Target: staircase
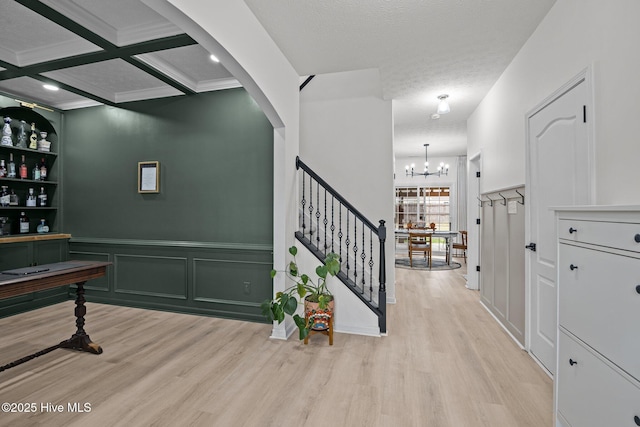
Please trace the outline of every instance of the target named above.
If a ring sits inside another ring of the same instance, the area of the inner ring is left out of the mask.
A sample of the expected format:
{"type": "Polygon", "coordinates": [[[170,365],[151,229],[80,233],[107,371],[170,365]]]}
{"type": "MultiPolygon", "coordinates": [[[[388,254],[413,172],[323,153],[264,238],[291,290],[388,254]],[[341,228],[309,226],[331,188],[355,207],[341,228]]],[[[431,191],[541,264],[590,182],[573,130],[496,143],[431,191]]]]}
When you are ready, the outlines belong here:
{"type": "Polygon", "coordinates": [[[386,233],[385,220],[380,220],[377,227],[363,215],[303,162],[296,157],[296,168],[299,172],[300,186],[299,229],[295,234],[297,240],[314,254],[320,261],[324,260],[327,254],[332,252],[340,255],[341,269],[337,276],[378,318],[380,333],[386,333],[386,296],[385,249],[386,233]]]}

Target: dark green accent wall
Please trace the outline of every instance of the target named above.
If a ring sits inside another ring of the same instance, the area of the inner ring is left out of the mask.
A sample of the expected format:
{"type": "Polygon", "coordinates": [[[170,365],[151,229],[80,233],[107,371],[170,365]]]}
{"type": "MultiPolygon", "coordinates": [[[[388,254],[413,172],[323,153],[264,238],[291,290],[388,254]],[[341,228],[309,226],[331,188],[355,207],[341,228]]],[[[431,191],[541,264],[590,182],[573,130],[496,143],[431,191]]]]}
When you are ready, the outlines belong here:
{"type": "Polygon", "coordinates": [[[63,183],[64,231],[71,234],[70,258],[109,261],[113,263],[106,277],[88,283],[86,298],[90,301],[259,321],[264,321],[259,306],[262,300],[271,296],[272,284],[269,274],[272,265],[273,193],[273,129],[264,114],[244,89],[231,89],[202,94],[131,103],[121,108],[103,106],[65,112],[65,127],[63,183]],[[160,192],[156,194],[138,194],[138,165],[139,161],[160,161],[160,192]]]}
{"type": "Polygon", "coordinates": [[[128,104],[126,108],[96,107],[65,112],[64,171],[64,230],[76,237],[84,237],[272,244],[273,183],[273,129],[263,113],[244,89],[230,89],[191,96],[184,96],[128,104]],[[160,161],[160,194],[137,194],[137,167],[138,161],[160,161]]]}
{"type": "MultiPolygon", "coordinates": [[[[53,118],[60,140],[59,172],[61,177],[56,196],[61,201],[57,215],[58,231],[72,234],[68,249],[68,258],[113,262],[105,277],[87,282],[86,301],[209,315],[265,322],[258,305],[272,294],[272,283],[269,273],[272,265],[273,215],[273,129],[264,114],[245,90],[240,88],[193,95],[130,103],[119,108],[103,106],[67,111],[53,118]],[[160,194],[139,194],[137,171],[139,161],[160,161],[160,194]]],[[[32,295],[0,304],[0,316],[60,300],[59,290],[55,295],[32,295]]],[[[63,289],[64,297],[75,298],[74,286],[63,289]]],[[[16,257],[22,248],[14,247],[16,257]]]]}

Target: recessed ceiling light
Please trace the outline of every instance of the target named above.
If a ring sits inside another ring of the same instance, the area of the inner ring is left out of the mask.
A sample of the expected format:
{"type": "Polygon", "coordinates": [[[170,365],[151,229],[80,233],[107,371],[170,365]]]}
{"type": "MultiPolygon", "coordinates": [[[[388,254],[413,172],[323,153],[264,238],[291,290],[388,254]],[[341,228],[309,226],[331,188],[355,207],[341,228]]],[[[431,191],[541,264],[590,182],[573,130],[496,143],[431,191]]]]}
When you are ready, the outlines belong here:
{"type": "Polygon", "coordinates": [[[218,58],[215,55],[211,54],[210,57],[211,60],[217,63],[220,62],[218,58]]]}
{"type": "Polygon", "coordinates": [[[49,84],[43,84],[43,88],[44,88],[51,91],[56,91],[60,89],[56,86],[49,84]]]}
{"type": "Polygon", "coordinates": [[[431,119],[436,120],[434,119],[438,119],[440,118],[440,114],[434,113],[430,115],[431,119]]]}

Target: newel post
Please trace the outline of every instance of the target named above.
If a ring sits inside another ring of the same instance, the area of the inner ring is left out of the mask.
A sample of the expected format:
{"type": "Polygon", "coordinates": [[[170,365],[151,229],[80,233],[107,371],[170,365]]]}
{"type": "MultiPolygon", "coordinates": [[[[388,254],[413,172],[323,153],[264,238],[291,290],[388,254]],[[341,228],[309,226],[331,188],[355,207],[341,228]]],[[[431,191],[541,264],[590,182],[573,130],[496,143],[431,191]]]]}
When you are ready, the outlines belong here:
{"type": "Polygon", "coordinates": [[[379,220],[378,235],[380,244],[379,277],[379,291],[378,306],[382,314],[379,318],[379,327],[381,333],[386,333],[386,256],[385,252],[386,232],[385,220],[379,220]]]}

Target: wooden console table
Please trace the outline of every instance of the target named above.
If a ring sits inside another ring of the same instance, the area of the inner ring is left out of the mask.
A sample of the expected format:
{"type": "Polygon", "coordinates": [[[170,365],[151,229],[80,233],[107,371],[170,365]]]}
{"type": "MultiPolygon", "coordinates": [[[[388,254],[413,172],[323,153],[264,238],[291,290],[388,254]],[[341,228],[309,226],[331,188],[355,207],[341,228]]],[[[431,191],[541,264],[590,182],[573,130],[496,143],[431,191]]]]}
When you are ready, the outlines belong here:
{"type": "Polygon", "coordinates": [[[69,348],[96,354],[102,354],[102,349],[98,344],[93,343],[84,329],[86,309],[84,294],[84,285],[87,280],[101,277],[106,274],[106,267],[112,264],[108,262],[82,261],[68,261],[22,268],[0,272],[0,299],[71,284],[77,284],[75,307],[76,324],[77,330],[70,338],[53,346],[0,367],[0,372],[50,352],[58,348],[69,348]]]}

